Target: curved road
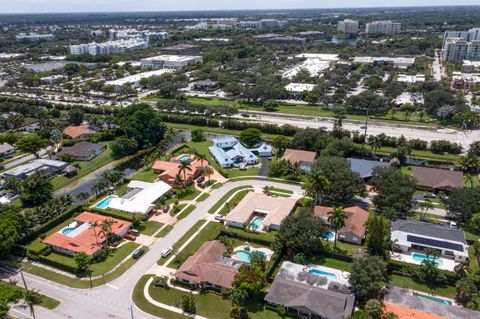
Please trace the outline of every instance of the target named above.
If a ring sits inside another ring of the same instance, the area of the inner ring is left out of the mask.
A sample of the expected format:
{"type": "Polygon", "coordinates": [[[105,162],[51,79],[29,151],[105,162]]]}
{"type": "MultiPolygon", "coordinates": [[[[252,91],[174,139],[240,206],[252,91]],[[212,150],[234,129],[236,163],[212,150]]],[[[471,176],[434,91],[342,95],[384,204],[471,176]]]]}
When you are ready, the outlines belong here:
{"type": "MultiPolygon", "coordinates": [[[[54,310],[50,311],[40,307],[36,307],[36,319],[82,319],[89,318],[102,319],[123,318],[128,319],[132,318],[129,307],[132,306],[134,318],[146,319],[157,318],[143,312],[132,303],[132,295],[133,289],[138,280],[145,274],[152,273],[157,266],[156,261],[160,258],[160,254],[163,249],[172,246],[199,220],[208,215],[208,210],[214,205],[229,191],[237,187],[246,185],[262,187],[267,185],[302,193],[300,186],[259,180],[249,180],[229,182],[213,192],[205,201],[198,203],[194,211],[176,224],[174,228],[166,237],[157,239],[146,254],[120,277],[104,285],[91,289],[79,289],[67,287],[30,274],[24,273],[28,287],[36,289],[45,294],[61,301],[61,305],[54,310]]],[[[16,308],[11,310],[11,314],[23,318],[31,318],[27,310],[16,308]]],[[[9,277],[21,283],[20,276],[16,274],[9,277]]]]}

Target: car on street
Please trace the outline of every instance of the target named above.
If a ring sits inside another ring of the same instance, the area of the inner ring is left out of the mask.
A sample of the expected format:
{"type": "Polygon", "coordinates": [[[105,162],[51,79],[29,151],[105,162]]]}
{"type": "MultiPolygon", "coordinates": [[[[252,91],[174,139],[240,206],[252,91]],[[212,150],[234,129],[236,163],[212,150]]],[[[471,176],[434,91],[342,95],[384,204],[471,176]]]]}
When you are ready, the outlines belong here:
{"type": "Polygon", "coordinates": [[[161,255],[162,258],[165,258],[169,256],[173,250],[173,248],[171,247],[167,247],[169,248],[164,248],[166,249],[162,250],[161,255]]]}
{"type": "Polygon", "coordinates": [[[135,236],[132,234],[128,233],[123,237],[128,240],[134,241],[136,240],[136,236],[135,236]]]}
{"type": "Polygon", "coordinates": [[[139,248],[133,252],[132,257],[135,259],[137,259],[144,254],[145,250],[143,247],[141,247],[139,248]]]}

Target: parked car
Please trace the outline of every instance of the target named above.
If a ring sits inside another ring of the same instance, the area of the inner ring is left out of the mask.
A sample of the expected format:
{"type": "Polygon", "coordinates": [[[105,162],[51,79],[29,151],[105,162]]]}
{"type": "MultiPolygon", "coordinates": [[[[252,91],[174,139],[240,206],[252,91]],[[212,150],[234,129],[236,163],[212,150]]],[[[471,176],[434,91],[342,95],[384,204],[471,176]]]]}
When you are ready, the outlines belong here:
{"type": "Polygon", "coordinates": [[[214,216],[215,220],[222,221],[224,220],[224,216],[218,213],[217,212],[214,216]]]}
{"type": "Polygon", "coordinates": [[[140,231],[136,229],[131,229],[127,232],[130,234],[135,235],[133,236],[138,236],[140,235],[140,231]]]}
{"type": "Polygon", "coordinates": [[[2,157],[5,159],[10,159],[14,157],[12,154],[7,154],[2,157]]]}
{"type": "Polygon", "coordinates": [[[426,193],[424,194],[425,198],[436,198],[436,195],[433,193],[426,193]]]}
{"type": "Polygon", "coordinates": [[[163,212],[166,213],[170,210],[170,205],[166,205],[163,209],[163,212]]]}
{"type": "Polygon", "coordinates": [[[247,118],[251,117],[250,116],[250,115],[246,113],[242,113],[241,116],[247,118]]]}
{"type": "Polygon", "coordinates": [[[128,233],[123,237],[128,240],[134,241],[136,240],[136,236],[135,236],[132,234],[128,233]]]}
{"type": "Polygon", "coordinates": [[[167,248],[165,248],[161,253],[161,257],[164,258],[168,257],[171,253],[173,250],[173,248],[171,247],[167,248]]]}
{"type": "Polygon", "coordinates": [[[134,253],[132,255],[133,258],[136,259],[143,255],[143,254],[145,251],[146,250],[142,247],[141,247],[134,251],[134,253]]]}
{"type": "Polygon", "coordinates": [[[205,177],[204,176],[200,176],[197,180],[197,183],[201,183],[205,181],[205,177]]]}
{"type": "Polygon", "coordinates": [[[199,188],[204,189],[206,187],[205,184],[201,183],[196,184],[199,186],[197,187],[201,187],[199,188]]]}

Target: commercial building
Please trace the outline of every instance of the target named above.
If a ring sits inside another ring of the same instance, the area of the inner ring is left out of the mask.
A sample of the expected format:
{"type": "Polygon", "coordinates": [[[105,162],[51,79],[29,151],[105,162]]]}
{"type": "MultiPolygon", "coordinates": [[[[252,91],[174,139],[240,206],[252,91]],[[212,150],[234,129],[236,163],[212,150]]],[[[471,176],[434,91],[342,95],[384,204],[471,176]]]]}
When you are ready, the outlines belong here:
{"type": "Polygon", "coordinates": [[[200,47],[196,45],[186,44],[178,44],[176,45],[162,48],[160,52],[164,55],[191,55],[200,53],[200,47]]]}
{"type": "Polygon", "coordinates": [[[480,73],[469,73],[453,72],[452,75],[452,83],[451,81],[452,88],[457,89],[470,89],[478,87],[480,84],[480,73]]]}
{"type": "Polygon", "coordinates": [[[310,171],[312,167],[316,157],[316,153],[308,151],[292,149],[286,149],[282,157],[282,159],[288,161],[292,163],[298,163],[302,169],[306,171],[310,171]]]}
{"type": "Polygon", "coordinates": [[[69,47],[69,51],[71,55],[89,54],[93,56],[101,54],[119,54],[148,48],[149,46],[148,41],[141,39],[129,39],[129,40],[107,41],[109,42],[99,43],[93,42],[88,44],[70,45],[69,47]]]}
{"type": "Polygon", "coordinates": [[[284,20],[270,19],[262,19],[257,22],[257,29],[262,30],[270,29],[273,28],[277,28],[285,26],[289,23],[288,22],[284,20]]]}
{"type": "Polygon", "coordinates": [[[350,318],[354,309],[355,297],[346,279],[339,276],[343,275],[334,269],[323,267],[315,267],[309,269],[303,265],[285,261],[282,265],[275,278],[264,299],[268,303],[274,306],[280,306],[285,307],[286,311],[295,315],[307,318],[318,318],[339,319],[350,318]]]}
{"type": "Polygon", "coordinates": [[[240,21],[239,24],[242,29],[256,29],[258,26],[258,22],[256,21],[240,21]]]}
{"type": "Polygon", "coordinates": [[[304,92],[309,92],[313,90],[315,86],[314,84],[296,83],[291,83],[286,86],[285,85],[285,90],[289,93],[290,97],[296,99],[300,98],[302,94],[306,93],[304,92]]]}
{"type": "Polygon", "coordinates": [[[203,63],[203,58],[200,56],[193,56],[171,55],[161,55],[158,56],[147,58],[141,60],[141,66],[145,68],[151,68],[155,70],[162,69],[178,69],[183,68],[189,65],[200,63],[203,63]]]}
{"type": "Polygon", "coordinates": [[[40,78],[40,80],[41,84],[46,85],[50,85],[57,84],[66,79],[66,77],[62,75],[54,75],[52,76],[44,77],[40,78]]]}
{"type": "Polygon", "coordinates": [[[152,40],[157,40],[162,41],[168,38],[168,32],[158,31],[159,32],[145,30],[129,29],[115,30],[111,29],[113,30],[109,30],[109,39],[112,41],[123,40],[138,39],[142,39],[147,41],[152,40]]]}
{"type": "Polygon", "coordinates": [[[17,35],[16,36],[16,41],[19,42],[34,42],[47,41],[51,41],[55,38],[53,34],[45,34],[31,33],[25,34],[27,33],[22,33],[17,35]]]}
{"type": "Polygon", "coordinates": [[[346,35],[354,35],[358,34],[359,28],[359,21],[350,19],[346,19],[342,21],[338,21],[337,26],[337,30],[342,33],[346,35]]]}
{"type": "MultiPolygon", "coordinates": [[[[359,245],[361,245],[366,233],[366,228],[365,226],[368,219],[369,213],[358,206],[343,208],[346,217],[345,222],[345,226],[339,229],[336,229],[337,235],[339,240],[359,245]]],[[[315,206],[314,211],[315,215],[323,219],[326,224],[330,225],[328,218],[330,214],[334,209],[330,207],[319,206],[315,206]]]]}
{"type": "Polygon", "coordinates": [[[472,73],[478,71],[480,71],[480,61],[478,61],[464,60],[462,66],[462,72],[467,73],[472,73]]]}
{"type": "Polygon", "coordinates": [[[425,75],[423,74],[410,75],[406,74],[399,74],[397,80],[399,82],[414,84],[415,83],[424,83],[425,81],[425,75]]]}
{"type": "Polygon", "coordinates": [[[209,44],[213,44],[218,45],[227,44],[231,42],[231,39],[227,38],[198,38],[193,40],[196,41],[194,42],[209,44]]]}
{"type": "Polygon", "coordinates": [[[24,59],[26,57],[25,54],[19,53],[0,53],[0,61],[7,61],[24,59]]]}
{"type": "Polygon", "coordinates": [[[130,85],[134,88],[138,87],[140,85],[140,81],[143,79],[148,78],[155,76],[159,76],[166,73],[170,73],[174,71],[171,69],[160,69],[158,70],[144,72],[132,75],[122,78],[110,81],[105,82],[105,85],[110,85],[115,87],[117,91],[121,90],[125,85],[130,85]]]}
{"type": "Polygon", "coordinates": [[[421,252],[427,249],[433,249],[437,251],[442,258],[452,259],[457,262],[462,262],[467,260],[469,255],[464,232],[460,230],[431,223],[414,220],[399,220],[392,222],[391,236],[391,240],[396,246],[398,251],[403,253],[416,252],[421,252]]]}
{"type": "Polygon", "coordinates": [[[297,200],[291,198],[273,197],[262,194],[251,192],[249,192],[230,212],[225,218],[225,225],[231,227],[245,228],[245,226],[254,231],[259,231],[278,230],[282,221],[292,212],[296,204],[297,200]]]}
{"type": "Polygon", "coordinates": [[[473,28],[467,31],[449,31],[445,32],[444,37],[442,48],[442,55],[444,60],[450,60],[454,61],[461,60],[480,60],[480,28],[473,28]]]}
{"type": "MultiPolygon", "coordinates": [[[[168,192],[172,187],[162,181],[151,183],[135,180],[131,180],[127,186],[128,192],[124,195],[120,197],[110,196],[105,208],[105,209],[123,212],[131,214],[139,213],[142,214],[148,214],[155,206],[153,203],[159,198],[168,192]]],[[[98,205],[97,203],[96,207],[99,208],[98,205]]]]}
{"type": "Polygon", "coordinates": [[[376,21],[370,22],[366,24],[366,33],[369,35],[393,35],[397,34],[401,32],[401,23],[395,22],[390,21],[392,20],[385,20],[383,21],[376,21]]]}
{"type": "Polygon", "coordinates": [[[415,57],[374,57],[364,56],[362,57],[354,57],[352,62],[355,63],[366,64],[370,64],[376,66],[381,66],[386,64],[390,64],[395,67],[402,68],[407,68],[413,66],[415,62],[415,57]]]}
{"type": "Polygon", "coordinates": [[[83,252],[90,256],[101,250],[108,242],[107,234],[101,230],[101,224],[107,220],[112,222],[111,232],[118,236],[123,237],[131,227],[132,223],[127,221],[88,212],[84,212],[75,217],[73,222],[55,233],[42,240],[43,243],[50,247],[55,251],[72,256],[79,252],[83,252]]]}
{"type": "Polygon", "coordinates": [[[218,240],[204,242],[201,247],[180,266],[173,276],[179,282],[189,285],[194,289],[214,289],[219,290],[223,288],[227,289],[231,289],[234,278],[243,262],[232,258],[224,257],[226,250],[225,245],[218,240]]]}
{"type": "Polygon", "coordinates": [[[36,173],[40,173],[47,177],[55,175],[64,172],[72,166],[69,163],[61,161],[56,160],[44,159],[36,159],[28,163],[18,166],[14,168],[3,173],[3,177],[10,177],[18,179],[23,179],[36,173]]]}
{"type": "Polygon", "coordinates": [[[105,145],[101,144],[91,143],[87,141],[81,141],[69,147],[64,147],[57,155],[58,159],[65,155],[71,155],[78,161],[89,161],[101,153],[105,150],[105,145]]]}
{"type": "Polygon", "coordinates": [[[332,65],[339,61],[339,56],[336,54],[325,54],[307,53],[296,55],[297,60],[298,58],[304,60],[294,66],[289,68],[283,72],[282,76],[285,78],[291,79],[302,70],[306,70],[310,73],[311,77],[319,76],[332,65]]]}
{"type": "Polygon", "coordinates": [[[440,169],[427,167],[417,166],[413,166],[412,169],[412,176],[415,178],[417,187],[433,191],[448,191],[457,188],[464,188],[464,177],[463,172],[450,170],[440,169]]]}
{"type": "Polygon", "coordinates": [[[244,167],[248,165],[258,164],[257,157],[254,153],[255,152],[260,156],[268,157],[272,155],[272,150],[271,146],[263,142],[251,149],[249,149],[243,145],[233,136],[220,136],[213,139],[213,146],[209,146],[209,151],[217,163],[223,168],[240,167],[244,167]]]}
{"type": "Polygon", "coordinates": [[[325,38],[325,33],[320,31],[307,31],[303,32],[300,32],[296,34],[298,37],[305,38],[307,41],[320,40],[325,38]]]}

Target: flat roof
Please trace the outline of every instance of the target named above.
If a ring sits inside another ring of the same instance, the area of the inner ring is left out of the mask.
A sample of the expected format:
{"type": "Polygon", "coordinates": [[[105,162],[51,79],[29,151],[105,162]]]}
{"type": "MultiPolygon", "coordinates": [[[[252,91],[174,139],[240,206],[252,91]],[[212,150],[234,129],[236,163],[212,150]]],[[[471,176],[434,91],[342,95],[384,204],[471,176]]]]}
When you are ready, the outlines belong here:
{"type": "Polygon", "coordinates": [[[303,53],[298,55],[297,54],[296,58],[318,59],[326,61],[336,61],[340,60],[339,55],[337,54],[333,54],[313,53],[303,53]]]}
{"type": "Polygon", "coordinates": [[[296,83],[291,83],[286,86],[285,87],[286,91],[291,92],[298,92],[311,91],[314,89],[315,85],[315,84],[296,83]]]}
{"type": "Polygon", "coordinates": [[[105,82],[106,85],[110,85],[119,86],[126,84],[135,83],[139,82],[141,79],[148,78],[154,76],[159,76],[163,74],[168,73],[174,72],[174,70],[168,69],[160,69],[158,70],[150,71],[127,76],[126,77],[110,81],[105,82]]]}
{"type": "Polygon", "coordinates": [[[183,62],[190,61],[194,59],[202,58],[201,56],[197,56],[177,55],[158,55],[160,56],[156,56],[142,59],[141,61],[150,61],[169,62],[183,62]]]}

